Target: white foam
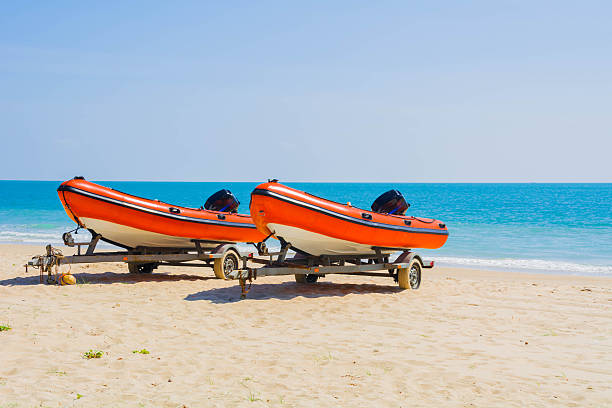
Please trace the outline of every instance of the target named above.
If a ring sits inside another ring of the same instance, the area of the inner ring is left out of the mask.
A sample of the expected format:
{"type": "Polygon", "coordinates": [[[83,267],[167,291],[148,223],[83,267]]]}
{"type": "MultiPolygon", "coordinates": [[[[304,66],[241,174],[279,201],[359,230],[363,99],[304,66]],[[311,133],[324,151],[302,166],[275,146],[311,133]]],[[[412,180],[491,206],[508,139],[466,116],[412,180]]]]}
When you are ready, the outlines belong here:
{"type": "MultiPolygon", "coordinates": [[[[50,232],[46,233],[36,232],[24,232],[8,230],[0,231],[0,242],[9,243],[18,243],[41,244],[55,244],[62,243],[62,232],[50,232]]],[[[89,233],[85,236],[89,237],[89,233]]]]}
{"type": "Polygon", "coordinates": [[[41,233],[29,232],[7,231],[0,231],[0,240],[3,237],[10,237],[33,238],[57,238],[57,233],[41,233]]]}
{"type": "MultiPolygon", "coordinates": [[[[508,270],[514,270],[591,275],[597,275],[612,276],[612,265],[595,265],[583,264],[559,261],[532,259],[516,259],[508,258],[492,259],[457,257],[448,257],[430,256],[426,255],[425,259],[435,261],[439,264],[451,266],[460,266],[480,268],[488,268],[508,270]]],[[[0,231],[0,242],[11,243],[52,244],[62,243],[61,233],[20,232],[7,230],[9,231],[0,231]]],[[[252,245],[242,244],[238,244],[239,250],[245,253],[256,252],[252,245]]],[[[277,242],[273,241],[269,243],[272,251],[278,250],[280,247],[277,242]]]]}
{"type": "Polygon", "coordinates": [[[608,275],[612,276],[612,266],[606,265],[596,265],[582,264],[560,261],[543,260],[533,259],[513,259],[509,258],[495,259],[466,258],[458,257],[445,257],[427,256],[427,260],[433,260],[439,263],[456,266],[468,266],[481,268],[485,267],[507,269],[517,269],[535,271],[543,271],[559,273],[585,274],[608,275]]]}

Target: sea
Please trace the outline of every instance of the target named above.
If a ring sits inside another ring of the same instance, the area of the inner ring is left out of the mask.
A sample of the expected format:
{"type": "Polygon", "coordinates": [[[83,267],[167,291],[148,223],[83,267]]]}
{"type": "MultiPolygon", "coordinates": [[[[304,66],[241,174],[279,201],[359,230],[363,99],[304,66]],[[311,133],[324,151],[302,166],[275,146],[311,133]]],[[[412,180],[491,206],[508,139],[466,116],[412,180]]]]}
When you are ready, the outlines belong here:
{"type": "MultiPolygon", "coordinates": [[[[499,270],[598,276],[612,276],[612,184],[470,183],[287,183],[287,185],[330,200],[345,203],[350,201],[354,207],[368,209],[377,196],[390,189],[400,190],[410,205],[407,214],[419,217],[436,218],[447,224],[450,238],[442,248],[435,250],[419,250],[425,259],[433,260],[440,265],[499,270]]],[[[40,245],[42,249],[45,244],[61,244],[61,234],[76,227],[64,211],[56,193],[60,181],[0,181],[0,242],[40,245]]],[[[95,181],[100,184],[128,193],[186,207],[200,207],[212,193],[224,188],[231,190],[241,203],[239,212],[248,213],[250,194],[258,182],[137,182],[95,181]]],[[[89,238],[88,233],[81,230],[76,237],[84,242],[89,238]]]]}

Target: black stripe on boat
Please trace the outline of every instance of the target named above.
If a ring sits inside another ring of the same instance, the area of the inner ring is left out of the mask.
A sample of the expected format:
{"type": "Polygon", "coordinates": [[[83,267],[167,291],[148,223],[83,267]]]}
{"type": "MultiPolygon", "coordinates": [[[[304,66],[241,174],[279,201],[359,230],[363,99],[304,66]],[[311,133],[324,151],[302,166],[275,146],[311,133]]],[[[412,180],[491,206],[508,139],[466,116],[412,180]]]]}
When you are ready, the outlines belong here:
{"type": "Polygon", "coordinates": [[[243,223],[197,218],[184,216],[147,208],[108,197],[70,186],[60,185],[57,191],[66,191],[85,196],[90,198],[139,211],[168,218],[182,221],[230,227],[249,228],[256,229],[256,225],[249,223],[243,223]]]}
{"type": "Polygon", "coordinates": [[[271,197],[295,205],[343,220],[354,223],[370,227],[406,232],[426,234],[444,235],[448,235],[448,230],[435,230],[427,228],[420,228],[386,224],[353,217],[311,204],[292,198],[283,195],[275,192],[264,189],[255,189],[251,194],[271,197]]]}

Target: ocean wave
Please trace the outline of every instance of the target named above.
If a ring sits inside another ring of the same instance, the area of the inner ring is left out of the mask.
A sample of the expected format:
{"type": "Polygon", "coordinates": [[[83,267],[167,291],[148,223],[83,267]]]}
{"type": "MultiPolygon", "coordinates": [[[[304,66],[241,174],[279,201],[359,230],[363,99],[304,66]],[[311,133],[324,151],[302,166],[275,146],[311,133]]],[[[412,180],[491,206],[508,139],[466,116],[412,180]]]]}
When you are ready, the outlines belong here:
{"type": "MultiPolygon", "coordinates": [[[[62,234],[67,230],[65,228],[54,232],[44,232],[36,231],[28,232],[9,230],[0,230],[0,243],[10,243],[14,244],[18,243],[31,244],[63,244],[62,234]]],[[[86,241],[90,239],[90,234],[85,231],[82,237],[79,233],[79,237],[86,241]]]]}
{"type": "MultiPolygon", "coordinates": [[[[62,237],[62,233],[66,231],[66,229],[52,233],[31,232],[9,231],[0,231],[0,243],[17,244],[51,244],[59,246],[63,246],[64,245],[62,237]]],[[[79,233],[76,240],[79,242],[86,242],[90,240],[91,236],[88,231],[84,231],[79,233]]],[[[117,248],[111,244],[104,242],[99,242],[96,247],[107,248],[117,248]]]]}
{"type": "Polygon", "coordinates": [[[454,266],[467,266],[481,268],[495,268],[531,271],[542,271],[560,273],[583,274],[608,275],[612,276],[612,266],[606,265],[597,265],[581,264],[562,261],[531,259],[515,259],[509,258],[491,259],[453,257],[446,257],[428,256],[427,259],[435,261],[442,264],[446,264],[454,266]]]}
{"type": "MultiPolygon", "coordinates": [[[[519,270],[526,271],[570,274],[599,275],[612,276],[612,265],[599,265],[581,264],[562,261],[530,259],[518,259],[506,258],[492,259],[478,258],[456,257],[445,257],[424,255],[423,258],[428,261],[432,260],[439,264],[451,266],[458,266],[480,268],[484,269],[519,270]]],[[[244,253],[253,252],[257,252],[252,245],[242,244],[238,244],[239,250],[244,253]]],[[[280,246],[275,241],[269,244],[269,249],[273,251],[280,250],[280,246]]]]}
{"type": "MultiPolygon", "coordinates": [[[[426,260],[432,260],[441,265],[470,267],[486,269],[517,270],[539,272],[612,276],[612,265],[592,265],[550,260],[501,258],[496,259],[438,256],[425,256],[426,260]]],[[[63,244],[60,232],[53,233],[27,232],[5,230],[0,232],[0,242],[9,243],[52,244],[63,244]]],[[[237,248],[243,253],[257,252],[251,244],[239,243],[237,248]]],[[[274,251],[281,249],[277,242],[270,242],[270,250],[274,251]]],[[[110,246],[110,244],[99,243],[104,246],[110,246]]]]}
{"type": "Polygon", "coordinates": [[[58,233],[44,233],[30,232],[8,231],[0,231],[0,240],[5,239],[5,237],[9,238],[32,239],[42,238],[53,239],[58,239],[58,233]]]}
{"type": "Polygon", "coordinates": [[[0,243],[9,244],[63,244],[63,242],[59,239],[52,240],[46,239],[21,239],[23,240],[13,239],[7,238],[0,236],[0,243]]]}

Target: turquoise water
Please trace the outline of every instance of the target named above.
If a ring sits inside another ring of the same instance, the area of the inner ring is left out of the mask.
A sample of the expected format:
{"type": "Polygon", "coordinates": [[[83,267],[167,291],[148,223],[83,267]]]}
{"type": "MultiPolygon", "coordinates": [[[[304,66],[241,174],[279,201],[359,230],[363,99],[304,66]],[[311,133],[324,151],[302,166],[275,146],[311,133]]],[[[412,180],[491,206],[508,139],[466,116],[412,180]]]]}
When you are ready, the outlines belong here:
{"type": "MultiPolygon", "coordinates": [[[[350,201],[356,207],[367,208],[380,193],[392,188],[400,190],[411,205],[408,214],[439,219],[447,224],[450,234],[447,244],[439,250],[420,251],[428,258],[437,260],[441,264],[489,268],[612,276],[612,184],[395,184],[373,183],[286,183],[290,186],[338,202],[350,201]]],[[[56,192],[59,182],[23,181],[0,181],[0,242],[19,242],[41,244],[59,242],[62,232],[72,229],[76,226],[64,212],[56,192]]],[[[201,207],[209,195],[222,188],[229,188],[241,201],[240,212],[247,213],[250,194],[256,183],[110,182],[98,182],[118,190],[183,206],[201,207]]]]}

